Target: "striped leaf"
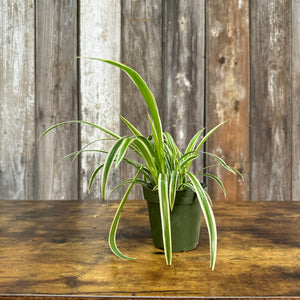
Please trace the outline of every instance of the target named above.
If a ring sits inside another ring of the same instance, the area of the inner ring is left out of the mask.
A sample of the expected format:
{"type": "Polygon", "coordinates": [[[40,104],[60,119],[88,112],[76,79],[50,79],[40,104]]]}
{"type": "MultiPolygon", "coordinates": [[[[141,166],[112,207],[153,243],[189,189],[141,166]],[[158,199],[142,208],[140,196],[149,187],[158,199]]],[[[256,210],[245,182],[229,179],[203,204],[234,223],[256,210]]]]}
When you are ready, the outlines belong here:
{"type": "Polygon", "coordinates": [[[172,137],[168,132],[164,132],[164,135],[166,139],[167,143],[167,144],[169,147],[172,153],[175,158],[178,156],[180,156],[180,152],[177,146],[172,137]]]}
{"type": "MultiPolygon", "coordinates": [[[[225,123],[227,122],[227,120],[221,123],[216,126],[206,134],[200,142],[196,149],[195,150],[195,154],[197,154],[199,152],[203,145],[213,132],[216,130],[225,123]]],[[[190,167],[192,162],[190,162],[187,166],[187,171],[188,171],[190,167]]]]}
{"type": "Polygon", "coordinates": [[[181,169],[182,169],[187,165],[191,163],[193,163],[191,162],[199,157],[199,155],[193,155],[189,156],[185,157],[185,158],[180,164],[181,169]]]}
{"type": "Polygon", "coordinates": [[[215,158],[220,162],[222,166],[230,172],[236,175],[237,174],[236,170],[231,167],[227,165],[225,161],[216,155],[208,152],[202,152],[204,153],[215,158]]]}
{"type": "Polygon", "coordinates": [[[131,123],[125,118],[121,115],[119,115],[119,116],[124,123],[125,123],[132,133],[136,136],[142,136],[142,133],[131,123]]]}
{"type": "MultiPolygon", "coordinates": [[[[85,150],[91,145],[97,142],[111,140],[115,140],[113,139],[98,139],[93,141],[92,141],[87,144],[79,150],[78,150],[76,154],[72,160],[71,164],[72,166],[75,160],[76,160],[78,156],[82,154],[82,153],[87,151],[85,150]]],[[[103,153],[107,153],[107,151],[103,151],[99,150],[103,153]]]]}
{"type": "Polygon", "coordinates": [[[203,213],[206,223],[208,229],[210,245],[210,266],[213,271],[214,269],[216,260],[217,244],[217,232],[215,220],[213,212],[209,203],[209,201],[206,196],[205,190],[203,188],[195,175],[189,172],[187,172],[187,174],[190,179],[195,191],[203,213]]]}
{"type": "Polygon", "coordinates": [[[226,191],[224,186],[221,180],[217,177],[213,175],[208,173],[203,173],[205,174],[201,174],[198,176],[203,176],[211,178],[218,183],[218,184],[221,188],[223,192],[225,199],[226,197],[226,191]]]}
{"type": "Polygon", "coordinates": [[[159,198],[160,212],[161,218],[162,232],[164,249],[166,261],[167,265],[171,265],[172,261],[172,248],[171,231],[170,214],[170,210],[168,192],[168,184],[167,175],[160,173],[158,179],[158,190],[159,198]]]}
{"type": "Polygon", "coordinates": [[[121,138],[120,137],[119,135],[103,127],[97,125],[93,123],[79,120],[70,120],[72,121],[67,121],[59,123],[55,125],[54,125],[43,132],[38,139],[39,142],[41,138],[50,131],[60,126],[67,124],[74,123],[78,123],[85,124],[89,125],[106,133],[117,139],[121,138]]]}
{"type": "Polygon", "coordinates": [[[96,176],[102,168],[103,168],[104,164],[101,164],[100,166],[95,169],[90,179],[88,189],[88,193],[90,193],[94,180],[96,176]]]}
{"type": "Polygon", "coordinates": [[[155,162],[155,157],[156,155],[153,149],[153,146],[145,137],[139,136],[134,140],[134,143],[139,149],[141,153],[141,155],[144,159],[146,164],[150,171],[153,177],[154,181],[158,178],[158,173],[155,162]]]}
{"type": "Polygon", "coordinates": [[[203,129],[202,129],[196,133],[190,141],[186,149],[185,153],[188,153],[194,151],[195,147],[195,146],[197,143],[202,133],[205,129],[204,127],[203,129]]]}
{"type": "Polygon", "coordinates": [[[197,147],[195,151],[197,153],[201,148],[206,141],[214,131],[215,131],[221,126],[227,122],[227,121],[228,120],[224,121],[216,126],[207,133],[203,138],[197,147]]]}
{"type": "Polygon", "coordinates": [[[157,135],[158,144],[157,147],[158,151],[159,159],[162,164],[163,170],[164,171],[163,163],[164,163],[163,159],[164,155],[163,150],[163,137],[162,126],[160,117],[156,101],[152,93],[145,82],[142,78],[136,71],[125,65],[114,61],[88,57],[89,59],[98,60],[118,67],[124,71],[131,79],[135,84],[140,91],[146,103],[152,117],[155,130],[152,134],[157,135]]]}
{"type": "Polygon", "coordinates": [[[114,188],[111,192],[110,195],[112,194],[121,187],[123,186],[131,183],[134,182],[138,184],[142,184],[141,185],[151,189],[151,188],[147,182],[141,179],[137,178],[138,179],[132,178],[128,179],[127,179],[123,181],[115,187],[114,188]]]}
{"type": "Polygon", "coordinates": [[[116,160],[115,165],[115,170],[119,165],[120,163],[123,159],[125,155],[128,148],[132,142],[133,141],[132,137],[128,137],[124,139],[120,147],[116,160]]]}
{"type": "Polygon", "coordinates": [[[169,188],[169,198],[171,211],[173,211],[175,200],[177,188],[177,184],[179,173],[175,171],[172,171],[170,179],[169,188]]]}
{"type": "Polygon", "coordinates": [[[132,182],[127,189],[122,199],[114,217],[110,230],[109,237],[109,245],[113,253],[118,257],[127,260],[131,260],[135,258],[128,257],[121,253],[116,244],[116,233],[121,213],[124,206],[126,202],[134,184],[140,173],[140,169],[136,175],[132,182]]]}
{"type": "Polygon", "coordinates": [[[115,143],[110,150],[105,161],[102,174],[102,179],[101,183],[102,195],[103,201],[105,198],[105,193],[109,172],[117,154],[123,142],[123,140],[127,137],[123,137],[116,141],[115,143]]]}

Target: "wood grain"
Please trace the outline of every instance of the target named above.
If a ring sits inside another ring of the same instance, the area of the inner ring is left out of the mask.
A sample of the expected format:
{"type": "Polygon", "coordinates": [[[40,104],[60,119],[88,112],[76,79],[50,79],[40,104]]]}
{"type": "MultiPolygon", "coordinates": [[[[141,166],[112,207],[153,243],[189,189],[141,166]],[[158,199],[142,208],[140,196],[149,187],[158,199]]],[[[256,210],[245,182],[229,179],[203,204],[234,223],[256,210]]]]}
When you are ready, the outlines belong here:
{"type": "Polygon", "coordinates": [[[292,65],[291,63],[292,71],[292,134],[292,200],[300,201],[300,88],[299,84],[300,80],[300,17],[300,1],[291,1],[292,9],[291,7],[292,19],[292,53],[292,65]]]}
{"type": "Polygon", "coordinates": [[[290,72],[290,1],[251,1],[251,114],[250,118],[251,128],[250,159],[251,157],[251,200],[265,199],[268,200],[291,200],[291,139],[290,72]]]}
{"type": "MultiPolygon", "coordinates": [[[[227,189],[227,200],[232,201],[246,200],[249,199],[249,90],[249,0],[240,1],[233,0],[231,1],[208,1],[207,8],[207,119],[208,129],[211,129],[225,120],[229,120],[225,125],[217,130],[210,138],[208,142],[208,151],[213,153],[219,156],[232,166],[239,170],[244,176],[244,182],[238,177],[234,176],[223,168],[211,169],[211,173],[216,174],[222,181],[227,189]]],[[[222,191],[215,182],[209,182],[209,192],[214,200],[224,199],[222,191]]],[[[213,165],[217,162],[214,158],[208,157],[208,165],[213,165]]]]}
{"type": "MultiPolygon", "coordinates": [[[[163,73],[163,121],[165,130],[170,133],[181,150],[184,151],[193,135],[204,127],[205,88],[204,84],[205,80],[205,2],[203,1],[165,1],[164,8],[164,26],[163,73]]],[[[203,158],[194,166],[198,169],[203,165],[203,158]]]]}
{"type": "Polygon", "coordinates": [[[280,297],[300,296],[299,277],[300,237],[299,233],[300,219],[300,202],[241,202],[237,203],[220,201],[215,203],[214,208],[218,230],[218,251],[215,272],[209,269],[209,260],[208,232],[202,222],[199,247],[193,251],[173,254],[173,263],[171,267],[166,266],[163,253],[152,246],[146,203],[142,201],[130,201],[124,210],[120,222],[117,241],[121,252],[137,258],[132,261],[120,260],[112,254],[107,243],[109,228],[118,203],[114,201],[101,202],[87,201],[0,201],[0,295],[21,295],[28,300],[28,295],[49,296],[123,297],[127,296],[132,298],[153,297],[189,298],[202,297],[280,297]]]}
{"type": "MultiPolygon", "coordinates": [[[[122,62],[134,69],[143,77],[156,99],[160,110],[162,106],[161,104],[162,66],[162,1],[157,0],[153,1],[146,0],[140,1],[122,0],[122,27],[121,25],[122,62]]],[[[139,91],[126,75],[122,74],[122,85],[121,114],[132,123],[146,136],[151,133],[150,125],[148,124],[147,109],[146,105],[139,91]]],[[[123,179],[131,178],[135,176],[136,170],[129,165],[123,164],[121,173],[123,179]]],[[[138,199],[142,198],[142,191],[140,187],[135,187],[130,194],[130,199],[138,199]]],[[[122,135],[129,133],[126,127],[122,122],[121,127],[122,135]]]]}
{"type": "Polygon", "coordinates": [[[34,1],[29,0],[25,1],[0,1],[0,8],[0,107],[0,198],[21,199],[31,199],[35,197],[34,188],[34,166],[35,144],[35,106],[34,99],[35,95],[34,50],[34,1]]]}
{"type": "MultiPolygon", "coordinates": [[[[78,119],[77,78],[76,58],[77,52],[77,2],[73,0],[67,1],[36,1],[36,107],[37,111],[36,120],[36,131],[38,136],[46,129],[55,124],[63,121],[78,119]]],[[[78,134],[76,125],[66,125],[49,134],[38,144],[37,163],[37,173],[36,186],[39,199],[77,199],[78,195],[77,166],[75,163],[71,169],[68,163],[64,163],[54,166],[62,157],[78,149],[78,134]]]]}
{"type": "MultiPolygon", "coordinates": [[[[118,115],[120,112],[120,71],[116,68],[100,62],[84,59],[80,59],[80,119],[87,121],[92,122],[120,134],[120,121],[118,115]]],[[[95,57],[120,61],[120,33],[121,11],[120,1],[94,1],[80,1],[80,56],[95,57]]],[[[93,165],[100,160],[105,159],[106,155],[100,155],[90,152],[82,155],[80,167],[80,198],[84,200],[100,198],[100,175],[95,179],[93,187],[90,194],[88,194],[88,186],[93,165]]],[[[91,141],[103,138],[107,138],[108,136],[92,127],[82,126],[80,134],[81,141],[81,145],[84,146],[91,141]]],[[[111,175],[108,186],[108,192],[120,182],[120,170],[114,170],[111,175]]],[[[88,148],[91,149],[100,149],[108,151],[112,145],[109,141],[100,141],[88,148]]],[[[115,192],[111,198],[116,199],[120,198],[119,192],[115,192]]]]}

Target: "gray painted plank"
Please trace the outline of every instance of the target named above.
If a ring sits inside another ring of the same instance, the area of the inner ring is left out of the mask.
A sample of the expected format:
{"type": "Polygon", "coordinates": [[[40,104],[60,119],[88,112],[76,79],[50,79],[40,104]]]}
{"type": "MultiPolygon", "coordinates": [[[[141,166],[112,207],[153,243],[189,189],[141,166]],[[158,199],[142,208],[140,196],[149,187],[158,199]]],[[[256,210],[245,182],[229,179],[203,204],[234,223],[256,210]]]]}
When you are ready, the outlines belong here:
{"type": "Polygon", "coordinates": [[[292,63],[292,120],[292,137],[293,141],[292,150],[292,200],[300,201],[300,84],[300,35],[300,0],[293,0],[292,3],[292,63]]]}
{"type": "MultiPolygon", "coordinates": [[[[126,0],[122,2],[122,30],[121,35],[122,55],[122,62],[135,69],[144,79],[156,98],[159,107],[161,108],[161,94],[162,66],[161,62],[162,54],[162,1],[157,0],[151,1],[147,0],[139,1],[132,1],[126,0]]],[[[121,114],[137,127],[144,135],[150,134],[150,127],[148,123],[147,112],[146,106],[139,92],[128,77],[122,74],[122,83],[121,114]]],[[[130,167],[123,163],[122,168],[122,179],[132,178],[137,172],[130,167]]],[[[138,186],[131,191],[130,199],[141,199],[142,195],[141,188],[138,186]]],[[[122,135],[128,133],[126,127],[122,123],[121,130],[122,135]]]]}
{"type": "Polygon", "coordinates": [[[35,151],[35,139],[34,118],[35,114],[34,97],[35,84],[34,81],[34,0],[20,1],[15,1],[1,1],[0,6],[0,112],[0,199],[32,199],[34,196],[34,164],[33,160],[35,151]]]}
{"type": "Polygon", "coordinates": [[[251,200],[291,200],[291,140],[290,130],[291,117],[290,94],[290,1],[286,0],[277,1],[262,1],[256,0],[251,2],[251,98],[251,114],[250,118],[251,128],[250,156],[251,160],[251,200]]]}
{"type": "MultiPolygon", "coordinates": [[[[194,134],[204,127],[204,104],[205,90],[204,86],[205,78],[205,1],[200,0],[186,1],[179,0],[175,1],[165,1],[164,10],[164,47],[163,64],[164,68],[163,77],[163,108],[164,118],[163,123],[166,131],[170,133],[179,147],[183,151],[194,134]]],[[[198,170],[203,164],[203,159],[199,159],[194,167],[198,170]]]]}
{"type": "MultiPolygon", "coordinates": [[[[207,58],[208,62],[207,75],[207,121],[209,130],[225,120],[229,120],[225,125],[217,130],[210,138],[208,144],[209,151],[219,156],[232,166],[239,170],[244,176],[245,181],[242,181],[240,177],[235,176],[223,168],[213,168],[210,172],[216,174],[222,181],[227,192],[226,200],[232,201],[249,200],[249,143],[249,0],[231,0],[229,1],[208,1],[207,8],[207,58]]],[[[213,200],[224,200],[223,192],[215,182],[209,180],[209,191],[213,200]]],[[[217,162],[214,158],[208,157],[208,164],[212,165],[217,162]]]]}
{"type": "MultiPolygon", "coordinates": [[[[77,0],[64,1],[36,1],[36,96],[37,118],[36,125],[37,135],[41,134],[48,127],[59,122],[78,118],[77,110],[77,78],[76,67],[77,63],[76,59],[77,51],[77,0]]],[[[77,125],[66,125],[49,134],[38,144],[37,163],[37,177],[38,199],[78,199],[77,176],[77,164],[74,164],[69,170],[69,164],[65,162],[55,167],[56,162],[65,155],[76,150],[78,146],[78,140],[77,125]]]]}
{"type": "MultiPolygon", "coordinates": [[[[120,71],[115,67],[96,61],[80,59],[80,103],[81,119],[95,123],[111,130],[118,134],[120,133],[120,121],[118,115],[120,112],[120,71]]],[[[82,1],[80,3],[80,55],[85,56],[96,57],[108,59],[120,60],[120,32],[121,12],[120,1],[116,0],[112,1],[82,1]]],[[[84,200],[93,199],[100,199],[100,187],[101,177],[97,175],[95,182],[89,195],[88,190],[89,179],[94,168],[90,169],[96,162],[105,159],[106,155],[102,155],[95,152],[83,153],[81,160],[80,183],[80,198],[84,200]]],[[[92,127],[82,126],[80,134],[82,147],[94,140],[108,137],[108,136],[92,127]]],[[[120,170],[116,169],[110,175],[107,190],[107,195],[109,195],[112,188],[120,182],[120,170]]],[[[88,149],[100,149],[109,150],[111,143],[107,141],[102,141],[93,145],[88,149]]],[[[111,195],[110,199],[120,199],[120,193],[117,191],[111,195]]]]}

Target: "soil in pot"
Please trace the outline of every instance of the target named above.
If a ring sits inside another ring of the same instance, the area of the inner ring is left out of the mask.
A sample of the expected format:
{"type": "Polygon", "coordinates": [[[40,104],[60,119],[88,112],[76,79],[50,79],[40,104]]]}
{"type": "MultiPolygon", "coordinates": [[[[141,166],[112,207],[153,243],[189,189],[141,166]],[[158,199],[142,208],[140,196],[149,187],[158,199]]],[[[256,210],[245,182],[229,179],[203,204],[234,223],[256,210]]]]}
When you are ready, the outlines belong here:
{"type": "MultiPolygon", "coordinates": [[[[186,251],[194,249],[197,247],[199,240],[201,217],[202,212],[196,194],[190,190],[184,191],[177,191],[173,210],[170,215],[171,219],[172,250],[174,252],[186,251]]],[[[153,243],[156,248],[163,249],[163,243],[161,221],[160,215],[158,191],[153,191],[144,187],[143,189],[144,197],[147,202],[148,209],[153,243]]]]}

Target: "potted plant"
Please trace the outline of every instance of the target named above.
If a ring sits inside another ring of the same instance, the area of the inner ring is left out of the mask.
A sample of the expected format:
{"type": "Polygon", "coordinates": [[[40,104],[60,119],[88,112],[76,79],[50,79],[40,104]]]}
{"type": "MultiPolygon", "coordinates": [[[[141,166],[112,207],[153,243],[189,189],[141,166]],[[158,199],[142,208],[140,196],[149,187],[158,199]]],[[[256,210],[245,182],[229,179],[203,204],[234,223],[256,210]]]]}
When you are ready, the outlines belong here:
{"type": "MultiPolygon", "coordinates": [[[[146,137],[132,124],[124,116],[120,116],[121,120],[125,123],[131,132],[131,135],[121,136],[96,124],[79,120],[62,122],[51,127],[41,134],[40,139],[47,133],[57,127],[69,123],[74,122],[86,124],[106,133],[115,142],[109,151],[96,150],[107,154],[105,161],[97,165],[90,179],[89,186],[90,191],[97,174],[102,170],[101,191],[103,199],[105,199],[107,183],[110,171],[114,164],[116,169],[123,160],[137,170],[135,177],[122,181],[114,190],[124,185],[128,185],[114,217],[109,234],[109,245],[112,251],[116,256],[128,260],[133,259],[122,254],[116,244],[116,232],[121,212],[134,184],[139,184],[143,186],[144,196],[147,201],[154,245],[159,248],[163,248],[167,265],[172,265],[172,251],[191,250],[197,246],[199,235],[201,214],[203,214],[208,229],[210,248],[210,266],[213,270],[216,262],[217,240],[217,232],[215,220],[211,205],[211,199],[203,183],[199,182],[199,177],[209,177],[216,181],[226,196],[225,189],[220,179],[213,175],[205,172],[206,167],[194,174],[190,170],[192,163],[203,153],[214,157],[220,165],[232,173],[242,175],[235,169],[227,165],[220,157],[208,152],[200,152],[205,142],[214,131],[221,126],[224,122],[216,126],[203,137],[204,128],[197,132],[190,141],[184,152],[180,151],[170,134],[163,131],[160,117],[156,101],[151,91],[138,73],[129,67],[116,61],[91,58],[116,66],[125,72],[132,80],[140,91],[145,101],[149,111],[147,118],[150,124],[152,131],[150,135],[146,137]],[[142,158],[142,164],[125,156],[128,151],[132,151],[142,158]],[[178,234],[179,238],[175,239],[178,234]]],[[[72,156],[76,157],[87,149],[92,142],[80,150],[63,157],[63,159],[72,156]]]]}

